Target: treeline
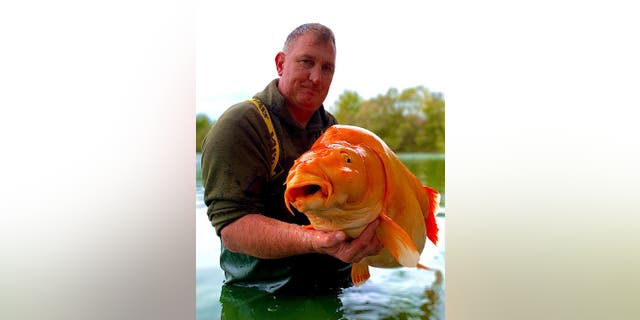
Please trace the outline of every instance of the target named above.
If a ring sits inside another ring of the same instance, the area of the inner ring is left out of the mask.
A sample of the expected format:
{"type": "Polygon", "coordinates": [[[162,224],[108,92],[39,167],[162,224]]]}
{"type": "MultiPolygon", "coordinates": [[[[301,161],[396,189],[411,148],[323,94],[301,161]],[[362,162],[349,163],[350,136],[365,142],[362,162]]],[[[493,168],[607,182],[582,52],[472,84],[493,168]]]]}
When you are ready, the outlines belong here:
{"type": "Polygon", "coordinates": [[[346,91],[341,95],[331,111],[341,124],[350,124],[366,128],[377,134],[396,152],[424,152],[445,153],[445,102],[441,93],[434,93],[422,86],[405,89],[401,92],[394,88],[390,88],[386,94],[365,100],[353,91],[346,91]]]}
{"type": "Polygon", "coordinates": [[[196,152],[201,152],[201,145],[204,138],[213,124],[215,124],[215,120],[213,121],[205,114],[197,114],[196,117],[196,152]]]}
{"type": "MultiPolygon", "coordinates": [[[[445,103],[441,93],[434,93],[422,86],[406,89],[401,92],[394,88],[390,88],[386,94],[365,100],[354,91],[345,90],[330,110],[341,124],[348,124],[367,128],[378,135],[396,152],[424,152],[445,153],[445,103]]],[[[201,142],[214,122],[206,114],[197,114],[196,119],[196,151],[201,153],[201,142]]]]}

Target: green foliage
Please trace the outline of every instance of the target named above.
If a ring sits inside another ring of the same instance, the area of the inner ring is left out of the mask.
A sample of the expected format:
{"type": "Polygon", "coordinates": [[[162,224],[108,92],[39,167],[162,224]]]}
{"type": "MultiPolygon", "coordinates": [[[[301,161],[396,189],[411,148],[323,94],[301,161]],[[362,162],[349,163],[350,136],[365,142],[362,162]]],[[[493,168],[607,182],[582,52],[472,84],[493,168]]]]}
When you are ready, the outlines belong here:
{"type": "Polygon", "coordinates": [[[424,86],[405,89],[401,92],[394,88],[390,88],[387,93],[364,101],[356,92],[346,90],[339,98],[334,107],[333,113],[341,124],[350,124],[366,128],[379,135],[395,152],[433,152],[444,153],[445,148],[444,137],[445,123],[444,108],[445,104],[442,94],[429,92],[424,86]]]}
{"type": "MultiPolygon", "coordinates": [[[[441,93],[434,93],[422,86],[418,86],[400,91],[395,88],[391,88],[384,94],[365,100],[355,91],[345,90],[334,105],[332,112],[340,123],[359,126],[370,130],[379,136],[396,152],[424,152],[445,153],[445,102],[441,93]]],[[[201,153],[201,145],[204,138],[215,121],[211,121],[206,114],[196,114],[196,151],[201,153]]]]}
{"type": "Polygon", "coordinates": [[[203,114],[197,114],[196,117],[196,151],[201,153],[201,148],[202,142],[204,138],[215,121],[212,122],[207,115],[203,114]]]}
{"type": "Polygon", "coordinates": [[[343,94],[341,94],[337,103],[337,110],[334,115],[341,122],[351,122],[355,120],[353,116],[357,113],[363,101],[361,97],[357,93],[353,91],[345,90],[343,94]]]}

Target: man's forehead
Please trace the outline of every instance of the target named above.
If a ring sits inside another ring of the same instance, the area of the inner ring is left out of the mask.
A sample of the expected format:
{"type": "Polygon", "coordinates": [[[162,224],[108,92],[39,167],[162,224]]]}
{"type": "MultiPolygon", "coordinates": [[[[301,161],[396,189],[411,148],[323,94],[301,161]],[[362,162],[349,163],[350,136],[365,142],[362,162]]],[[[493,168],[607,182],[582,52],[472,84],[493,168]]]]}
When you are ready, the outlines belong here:
{"type": "Polygon", "coordinates": [[[331,63],[331,64],[335,63],[335,52],[331,46],[302,46],[295,48],[293,48],[289,54],[292,57],[296,59],[303,59],[305,58],[315,60],[319,60],[325,62],[331,63]]]}

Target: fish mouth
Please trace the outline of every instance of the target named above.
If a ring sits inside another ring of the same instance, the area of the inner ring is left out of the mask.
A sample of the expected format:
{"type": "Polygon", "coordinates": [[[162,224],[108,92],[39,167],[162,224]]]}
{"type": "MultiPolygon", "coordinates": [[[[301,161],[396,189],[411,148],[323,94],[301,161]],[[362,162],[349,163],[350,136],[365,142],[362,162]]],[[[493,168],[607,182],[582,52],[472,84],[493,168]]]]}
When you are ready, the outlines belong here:
{"type": "Polygon", "coordinates": [[[292,204],[298,211],[304,212],[307,209],[316,208],[324,204],[331,195],[333,191],[330,183],[320,177],[308,174],[296,176],[291,180],[287,182],[287,187],[285,193],[285,202],[288,210],[293,214],[291,207],[292,204]]]}
{"type": "Polygon", "coordinates": [[[316,194],[315,193],[322,190],[321,186],[316,184],[309,184],[311,185],[306,185],[299,188],[299,193],[304,196],[316,194]]]}

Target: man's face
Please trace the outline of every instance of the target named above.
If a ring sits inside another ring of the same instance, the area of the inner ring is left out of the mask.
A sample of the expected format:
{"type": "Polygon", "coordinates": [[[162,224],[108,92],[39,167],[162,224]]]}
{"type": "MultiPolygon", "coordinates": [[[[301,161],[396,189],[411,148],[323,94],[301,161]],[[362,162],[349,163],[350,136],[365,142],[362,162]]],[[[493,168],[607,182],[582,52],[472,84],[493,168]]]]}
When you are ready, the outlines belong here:
{"type": "Polygon", "coordinates": [[[280,91],[292,107],[311,112],[315,111],[323,102],[327,95],[331,84],[335,66],[335,49],[332,43],[317,42],[315,33],[307,33],[298,37],[290,46],[285,53],[281,52],[276,56],[276,66],[280,79],[278,85],[280,91]]]}

